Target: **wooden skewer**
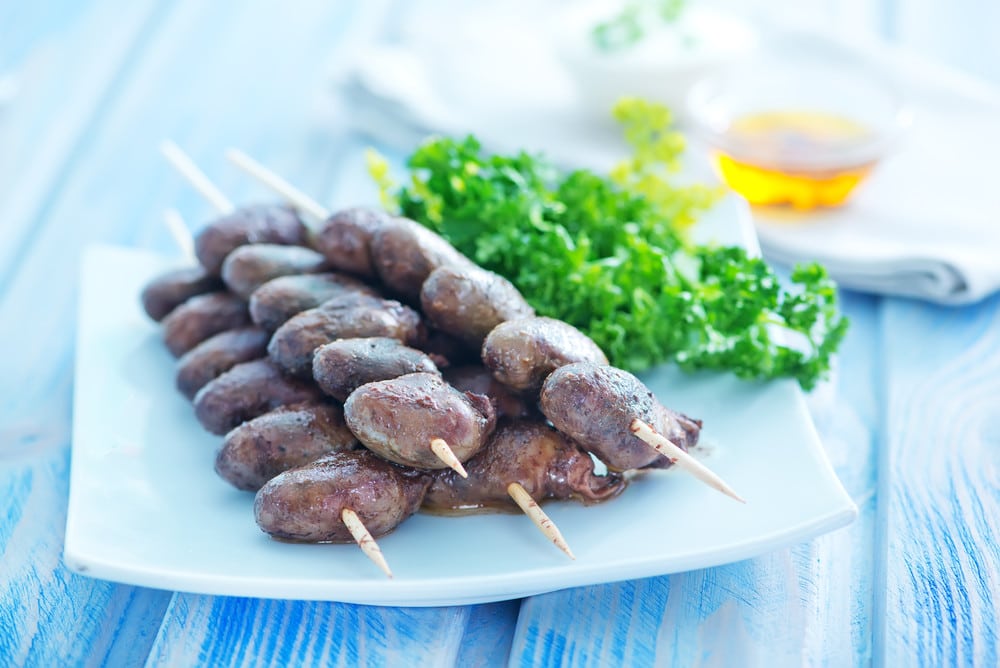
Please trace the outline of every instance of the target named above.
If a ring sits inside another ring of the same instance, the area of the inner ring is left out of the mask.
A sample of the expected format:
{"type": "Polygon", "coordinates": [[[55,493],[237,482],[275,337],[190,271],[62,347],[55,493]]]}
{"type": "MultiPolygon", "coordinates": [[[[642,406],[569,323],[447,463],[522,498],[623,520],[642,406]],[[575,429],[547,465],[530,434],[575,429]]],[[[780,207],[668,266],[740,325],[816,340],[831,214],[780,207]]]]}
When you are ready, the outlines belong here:
{"type": "Polygon", "coordinates": [[[175,143],[170,140],[164,140],[161,144],[161,152],[168,161],[220,214],[228,214],[235,210],[235,206],[211,181],[186,153],[175,143]]]}
{"type": "Polygon", "coordinates": [[[468,478],[468,473],[461,462],[454,453],[445,440],[438,438],[434,438],[430,444],[430,448],[439,459],[448,466],[457,472],[464,478],[468,478]]]}
{"type": "Polygon", "coordinates": [[[630,426],[630,431],[672,462],[690,473],[703,482],[726,495],[742,503],[747,502],[733,490],[716,474],[682,449],[657,432],[648,424],[638,419],[634,419],[630,426]]]}
{"type": "Polygon", "coordinates": [[[545,536],[551,540],[556,546],[572,559],[577,559],[574,555],[557,527],[522,485],[516,482],[512,482],[507,487],[507,492],[524,513],[528,515],[545,536]]]}
{"type": "Polygon", "coordinates": [[[164,213],[163,220],[174,241],[182,253],[186,261],[192,265],[197,263],[193,238],[191,234],[179,212],[174,209],[167,209],[164,213]]]}
{"type": "Polygon", "coordinates": [[[341,518],[344,523],[365,555],[383,571],[390,578],[394,577],[377,543],[356,513],[348,508],[344,508],[341,513],[341,518]]]}
{"type": "Polygon", "coordinates": [[[237,166],[257,180],[283,197],[294,206],[320,221],[328,218],[331,212],[280,176],[267,168],[240,150],[231,148],[226,151],[227,158],[237,166]]]}

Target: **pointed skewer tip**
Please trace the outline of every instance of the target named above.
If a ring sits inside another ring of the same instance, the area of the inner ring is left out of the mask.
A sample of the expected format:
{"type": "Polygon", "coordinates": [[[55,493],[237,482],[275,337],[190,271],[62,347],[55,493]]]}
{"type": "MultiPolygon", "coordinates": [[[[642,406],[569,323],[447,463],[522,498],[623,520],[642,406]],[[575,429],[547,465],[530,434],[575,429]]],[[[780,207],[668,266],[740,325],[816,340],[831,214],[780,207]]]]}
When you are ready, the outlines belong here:
{"type": "Polygon", "coordinates": [[[450,468],[451,468],[464,478],[468,478],[468,473],[461,462],[454,453],[445,440],[438,438],[434,438],[430,444],[430,448],[439,459],[450,468]]]}
{"type": "Polygon", "coordinates": [[[573,560],[577,560],[575,556],[556,525],[541,508],[520,483],[512,482],[507,487],[507,491],[510,496],[528,517],[532,520],[542,533],[562,551],[573,560]]]}
{"type": "Polygon", "coordinates": [[[377,543],[358,516],[352,509],[344,508],[341,513],[341,518],[358,545],[367,557],[381,569],[390,580],[393,575],[377,543]]]}
{"type": "Polygon", "coordinates": [[[629,427],[631,432],[672,462],[709,486],[737,501],[745,504],[746,500],[738,494],[714,472],[671,441],[657,432],[648,424],[635,417],[629,427]]]}

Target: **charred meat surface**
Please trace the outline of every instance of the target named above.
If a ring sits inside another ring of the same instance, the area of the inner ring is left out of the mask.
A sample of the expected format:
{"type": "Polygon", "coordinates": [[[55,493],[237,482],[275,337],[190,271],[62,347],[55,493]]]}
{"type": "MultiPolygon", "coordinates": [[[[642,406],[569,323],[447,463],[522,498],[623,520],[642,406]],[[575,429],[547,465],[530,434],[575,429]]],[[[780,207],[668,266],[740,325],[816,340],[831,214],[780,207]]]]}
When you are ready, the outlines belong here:
{"type": "Polygon", "coordinates": [[[598,364],[607,364],[608,360],[599,347],[587,336],[567,323],[547,317],[530,317],[501,323],[490,332],[483,345],[482,358],[484,363],[501,383],[520,391],[537,390],[550,373],[561,366],[577,362],[592,362],[598,364]]]}
{"type": "Polygon", "coordinates": [[[266,348],[269,338],[267,332],[257,327],[244,327],[222,332],[205,340],[183,355],[179,360],[177,366],[176,387],[187,399],[192,399],[203,386],[237,364],[266,356],[266,348]]]}
{"type": "Polygon", "coordinates": [[[328,268],[325,258],[319,253],[308,248],[273,244],[255,244],[238,247],[226,257],[221,270],[223,280],[232,292],[246,299],[258,288],[269,281],[282,276],[322,272],[328,268]]]}
{"type": "Polygon", "coordinates": [[[320,230],[313,236],[312,246],[325,256],[330,265],[336,269],[367,278],[374,277],[376,273],[372,262],[371,249],[372,239],[378,227],[391,218],[387,213],[375,209],[356,207],[335,212],[327,219],[320,230]]]}
{"type": "Polygon", "coordinates": [[[588,503],[600,502],[615,497],[625,489],[626,481],[617,472],[602,476],[594,474],[594,463],[589,454],[568,438],[540,420],[519,421],[502,421],[486,446],[464,465],[470,477],[463,478],[450,469],[437,472],[424,500],[424,506],[433,511],[484,508],[517,508],[507,491],[507,486],[513,482],[520,483],[536,502],[545,499],[572,499],[588,503]]]}
{"type": "Polygon", "coordinates": [[[377,298],[355,293],[338,296],[317,307],[295,315],[286,322],[274,333],[268,347],[268,354],[287,372],[302,378],[311,378],[313,354],[319,346],[343,338],[372,337],[376,336],[394,338],[413,346],[419,346],[426,334],[419,313],[396,301],[377,298]]]}
{"type": "Polygon", "coordinates": [[[430,449],[431,440],[440,438],[448,444],[459,460],[464,462],[481,449],[495,427],[495,412],[488,398],[481,395],[460,392],[444,382],[438,374],[417,373],[363,385],[348,397],[344,406],[346,423],[364,445],[384,458],[397,463],[423,469],[438,469],[446,466],[430,449]]]}
{"type": "Polygon", "coordinates": [[[215,469],[220,476],[238,489],[256,491],[269,480],[283,471],[309,463],[328,453],[352,450],[358,446],[358,441],[346,426],[342,408],[332,403],[286,406],[264,414],[240,425],[227,434],[222,448],[217,455],[215,469]]]}
{"type": "Polygon", "coordinates": [[[498,418],[507,417],[516,419],[540,415],[535,401],[515,392],[495,379],[488,369],[480,364],[475,364],[445,369],[443,373],[444,378],[454,387],[459,390],[487,396],[493,404],[498,418]]]}
{"type": "Polygon", "coordinates": [[[315,385],[288,377],[269,359],[260,359],[238,364],[203,387],[195,396],[194,403],[196,416],[205,429],[214,434],[223,435],[244,422],[282,406],[305,402],[321,402],[323,395],[315,385]]]}
{"type": "Polygon", "coordinates": [[[386,221],[376,229],[371,244],[373,264],[379,277],[387,288],[409,303],[419,304],[422,284],[432,272],[442,266],[456,266],[462,268],[477,268],[474,264],[444,239],[432,231],[411,220],[400,218],[393,218],[386,221]]]}
{"type": "Polygon", "coordinates": [[[364,449],[329,454],[310,464],[283,472],[270,480],[258,491],[254,503],[255,518],[259,527],[266,533],[278,539],[305,542],[352,542],[353,538],[341,519],[343,509],[353,510],[374,538],[388,533],[416,511],[430,482],[428,475],[391,464],[364,449]]]}
{"type": "Polygon", "coordinates": [[[442,266],[432,272],[423,283],[420,296],[423,312],[433,326],[456,337],[468,345],[479,348],[491,330],[504,321],[534,316],[535,312],[512,283],[496,273],[472,267],[442,266]]]}
{"type": "Polygon", "coordinates": [[[369,294],[374,297],[379,296],[376,290],[357,279],[343,274],[331,273],[319,273],[282,276],[269,281],[254,291],[250,297],[249,304],[250,315],[254,323],[272,333],[293,316],[301,312],[315,307],[339,295],[350,292],[369,294]]]}
{"type": "Polygon", "coordinates": [[[381,337],[341,339],[324,345],[315,350],[313,361],[313,376],[322,391],[344,402],[355,389],[370,382],[390,379],[416,372],[438,373],[437,367],[428,355],[422,352],[404,345],[396,339],[381,337]]]}
{"type": "MultiPolygon", "coordinates": [[[[623,470],[665,465],[667,460],[629,431],[632,420],[637,418],[656,427],[665,414],[651,391],[634,375],[611,366],[588,363],[576,363],[560,367],[547,378],[541,392],[541,410],[554,426],[604,462],[610,469],[623,470]]],[[[683,449],[687,442],[675,442],[683,449]]]]}
{"type": "Polygon", "coordinates": [[[246,326],[251,324],[246,302],[235,295],[225,292],[216,292],[192,297],[172,311],[163,321],[164,339],[167,347],[175,357],[179,357],[210,337],[224,331],[246,326]]]}
{"type": "Polygon", "coordinates": [[[141,294],[141,302],[146,313],[153,320],[159,322],[178,306],[192,297],[221,290],[224,284],[216,277],[210,276],[201,266],[172,270],[155,278],[146,285],[141,294]]]}
{"type": "Polygon", "coordinates": [[[234,249],[245,245],[262,243],[305,246],[308,238],[307,229],[294,209],[280,205],[258,205],[241,208],[214,221],[199,232],[195,239],[195,251],[199,261],[209,274],[218,275],[225,259],[234,249]]]}

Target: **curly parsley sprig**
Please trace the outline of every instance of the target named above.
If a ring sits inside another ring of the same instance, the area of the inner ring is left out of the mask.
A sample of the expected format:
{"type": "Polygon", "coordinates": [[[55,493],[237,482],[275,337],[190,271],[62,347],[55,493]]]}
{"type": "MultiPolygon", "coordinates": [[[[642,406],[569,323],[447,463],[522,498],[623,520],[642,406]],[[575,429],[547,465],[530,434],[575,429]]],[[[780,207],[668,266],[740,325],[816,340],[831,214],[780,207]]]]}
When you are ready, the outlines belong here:
{"type": "Polygon", "coordinates": [[[476,139],[435,138],[421,145],[409,159],[410,182],[396,189],[391,185],[384,161],[370,154],[369,166],[387,202],[397,202],[401,213],[435,230],[478,263],[511,279],[540,314],[560,318],[587,332],[605,351],[614,365],[638,371],[669,360],[687,369],[719,369],[747,378],[795,377],[806,390],[826,375],[848,323],[837,311],[836,287],[819,264],[797,266],[786,290],[767,263],[741,248],[691,244],[683,230],[716,201],[719,191],[702,185],[675,185],[670,177],[683,150],[683,138],[670,128],[670,115],[663,107],[629,99],[617,106],[615,113],[636,153],[605,177],[584,169],[562,174],[541,158],[525,153],[507,156],[485,154],[476,139]]]}

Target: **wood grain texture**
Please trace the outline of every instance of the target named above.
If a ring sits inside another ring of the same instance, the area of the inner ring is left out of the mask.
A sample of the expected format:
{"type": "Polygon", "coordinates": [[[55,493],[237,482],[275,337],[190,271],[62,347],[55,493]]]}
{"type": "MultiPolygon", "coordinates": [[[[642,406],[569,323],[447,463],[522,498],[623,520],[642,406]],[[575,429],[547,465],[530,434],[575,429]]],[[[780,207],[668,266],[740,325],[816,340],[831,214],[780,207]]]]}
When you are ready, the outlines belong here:
{"type": "MultiPolygon", "coordinates": [[[[39,231],[45,230],[51,205],[72,176],[75,157],[85,148],[95,117],[107,101],[162,3],[136,2],[125,8],[114,2],[94,2],[84,7],[21,7],[4,26],[5,39],[0,51],[3,67],[17,67],[22,89],[0,118],[0,196],[0,309],[6,313],[0,341],[7,353],[0,357],[0,518],[0,664],[24,666],[136,664],[146,656],[169,596],[165,593],[92,580],[68,572],[61,563],[63,529],[66,517],[70,422],[72,309],[59,293],[72,294],[75,284],[75,258],[48,268],[41,281],[27,281],[22,271],[45,252],[37,243],[39,231]],[[119,30],[102,41],[92,39],[96,31],[105,30],[114,16],[119,30]],[[67,22],[53,21],[49,12],[56,12],[67,22]]],[[[11,4],[1,10],[10,18],[11,4]]]]}
{"type": "Polygon", "coordinates": [[[135,665],[143,661],[150,648],[159,621],[170,597],[168,593],[98,581],[68,572],[61,563],[63,528],[65,521],[69,455],[67,442],[60,438],[52,442],[47,434],[23,435],[35,444],[28,461],[0,460],[0,590],[0,666],[135,665]]]}
{"type": "Polygon", "coordinates": [[[1000,590],[1000,456],[1000,296],[966,309],[949,309],[900,300],[890,303],[881,322],[883,349],[888,371],[886,448],[881,466],[879,521],[884,560],[879,569],[881,596],[878,608],[876,658],[885,665],[1000,665],[997,635],[1000,606],[995,593],[1000,590]]]}
{"type": "Polygon", "coordinates": [[[504,658],[494,649],[502,637],[484,641],[481,627],[484,619],[491,629],[514,628],[494,615],[508,616],[504,605],[442,608],[390,608],[319,602],[265,600],[178,594],[173,598],[163,626],[150,653],[147,666],[203,665],[218,666],[353,666],[361,664],[377,666],[399,666],[502,665],[498,660],[483,664],[476,655],[471,661],[457,659],[468,629],[480,647],[494,650],[494,657],[504,658]]]}
{"type": "Polygon", "coordinates": [[[568,590],[524,600],[511,653],[512,666],[559,665],[590,666],[621,665],[745,666],[866,665],[870,660],[871,572],[875,498],[875,435],[878,430],[875,351],[878,300],[845,294],[844,310],[854,321],[840,360],[850,363],[810,397],[810,408],[831,461],[862,512],[858,521],[848,527],[798,546],[739,563],[665,577],[568,590]]]}

